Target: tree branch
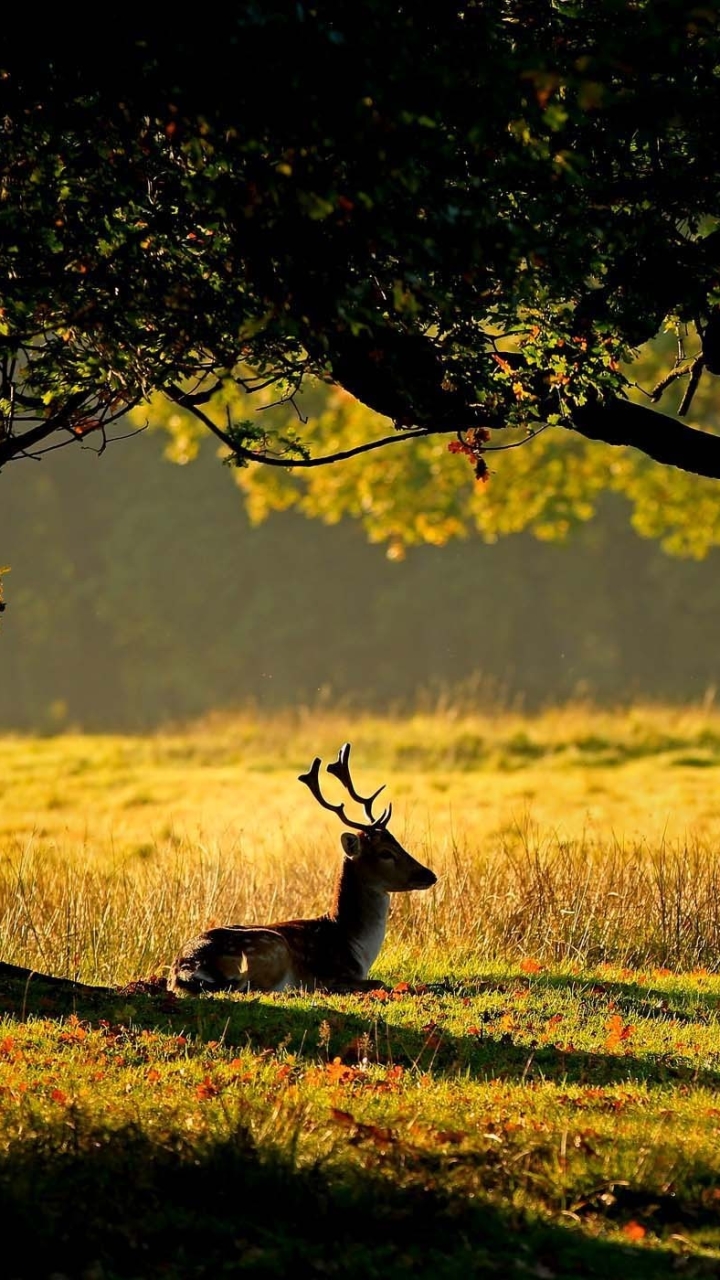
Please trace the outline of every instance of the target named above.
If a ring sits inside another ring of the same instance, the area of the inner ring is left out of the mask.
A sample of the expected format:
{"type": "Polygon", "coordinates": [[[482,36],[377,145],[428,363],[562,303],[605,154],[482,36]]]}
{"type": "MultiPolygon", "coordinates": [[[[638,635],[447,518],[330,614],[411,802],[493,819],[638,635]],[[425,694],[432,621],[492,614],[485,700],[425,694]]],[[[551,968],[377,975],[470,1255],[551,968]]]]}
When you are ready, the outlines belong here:
{"type": "Polygon", "coordinates": [[[616,446],[628,446],[638,449],[657,462],[710,478],[720,479],[720,437],[691,427],[675,419],[639,404],[617,398],[608,404],[589,405],[575,410],[572,417],[573,428],[587,438],[616,446]]]}
{"type": "MultiPolygon", "coordinates": [[[[78,441],[82,442],[90,432],[73,430],[73,422],[78,423],[77,414],[87,400],[83,392],[71,396],[55,414],[20,434],[9,434],[0,440],[0,471],[6,462],[17,458],[36,457],[78,441]],[[35,450],[36,445],[62,430],[70,433],[65,439],[42,450],[35,450]]],[[[86,418],[94,411],[98,417],[98,426],[104,431],[108,426],[122,418],[137,404],[136,400],[124,403],[121,409],[113,412],[105,407],[87,409],[86,418]]],[[[125,437],[114,437],[119,440],[125,437]]]]}
{"type": "Polygon", "coordinates": [[[23,455],[35,445],[54,433],[58,428],[57,422],[53,420],[47,420],[20,435],[9,435],[0,441],[0,470],[6,462],[23,455]]]}
{"type": "Polygon", "coordinates": [[[244,460],[287,469],[299,467],[310,468],[332,464],[400,441],[421,438],[439,434],[455,434],[456,427],[441,426],[436,428],[426,427],[404,430],[349,449],[315,458],[278,458],[251,450],[234,442],[232,436],[222,429],[177,387],[172,387],[169,393],[172,399],[193,414],[219,439],[223,442],[234,455],[244,460]]]}
{"type": "MultiPolygon", "coordinates": [[[[575,410],[572,417],[572,429],[589,439],[615,446],[634,447],[662,465],[670,465],[697,475],[720,480],[720,436],[698,430],[657,411],[617,397],[612,402],[591,404],[575,410]]],[[[299,468],[306,469],[329,465],[399,442],[445,434],[456,434],[456,426],[443,423],[401,430],[354,447],[313,458],[274,457],[240,445],[201,410],[195,401],[178,387],[172,387],[169,392],[172,399],[190,412],[237,457],[245,461],[289,469],[299,468]]],[[[49,420],[22,434],[0,441],[0,468],[13,457],[26,455],[33,446],[67,425],[69,414],[66,409],[62,421],[49,420]]]]}
{"type": "MultiPolygon", "coordinates": [[[[572,428],[587,438],[612,445],[636,448],[657,462],[711,478],[720,478],[720,437],[688,426],[669,416],[630,401],[617,398],[609,403],[597,403],[574,410],[572,428]]],[[[401,441],[428,437],[440,434],[455,434],[456,427],[444,425],[430,425],[406,430],[345,450],[311,459],[275,458],[239,445],[195,404],[188,401],[180,388],[172,388],[172,398],[189,410],[236,456],[244,460],[285,468],[309,468],[328,465],[401,441]]]]}

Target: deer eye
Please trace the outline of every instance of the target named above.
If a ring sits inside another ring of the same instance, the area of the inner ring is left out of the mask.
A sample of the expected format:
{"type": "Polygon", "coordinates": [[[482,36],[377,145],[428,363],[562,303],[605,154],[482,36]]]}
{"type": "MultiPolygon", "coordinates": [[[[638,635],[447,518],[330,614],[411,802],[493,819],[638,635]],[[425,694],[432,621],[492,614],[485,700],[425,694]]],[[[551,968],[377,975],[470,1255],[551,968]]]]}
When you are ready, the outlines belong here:
{"type": "Polygon", "coordinates": [[[395,861],[395,856],[393,852],[389,850],[380,850],[378,855],[380,859],[388,861],[395,861]]]}

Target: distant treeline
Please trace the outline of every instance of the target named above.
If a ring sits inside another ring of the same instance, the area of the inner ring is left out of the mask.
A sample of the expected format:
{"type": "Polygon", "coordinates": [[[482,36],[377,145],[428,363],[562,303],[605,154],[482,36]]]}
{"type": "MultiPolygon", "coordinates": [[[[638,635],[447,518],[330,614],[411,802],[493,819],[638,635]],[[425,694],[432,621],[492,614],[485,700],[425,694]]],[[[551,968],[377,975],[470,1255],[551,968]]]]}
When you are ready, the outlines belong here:
{"type": "Polygon", "coordinates": [[[4,584],[8,604],[0,630],[0,728],[48,731],[63,727],[140,729],[254,701],[261,708],[340,700],[350,705],[405,708],[464,686],[474,702],[521,700],[527,709],[580,694],[608,703],[632,697],[698,700],[720,677],[720,552],[701,563],[673,560],[629,530],[623,499],[607,499],[601,514],[568,545],[544,544],[520,534],[488,547],[479,540],[411,551],[403,563],[391,562],[350,523],[327,527],[287,513],[251,529],[239,493],[211,450],[184,468],[163,460],[160,438],[142,436],[114,446],[101,460],[75,447],[54,455],[51,462],[17,461],[0,476],[0,561],[13,567],[4,584]]]}

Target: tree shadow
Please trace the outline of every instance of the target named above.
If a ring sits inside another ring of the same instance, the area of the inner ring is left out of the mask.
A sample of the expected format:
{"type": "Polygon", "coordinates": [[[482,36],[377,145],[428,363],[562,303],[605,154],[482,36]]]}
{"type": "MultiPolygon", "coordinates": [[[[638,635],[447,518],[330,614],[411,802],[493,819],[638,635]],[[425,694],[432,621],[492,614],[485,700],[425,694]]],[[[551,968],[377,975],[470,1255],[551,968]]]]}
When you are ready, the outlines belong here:
{"type": "MultiPolygon", "coordinates": [[[[157,978],[111,990],[64,983],[47,986],[41,974],[32,982],[3,972],[0,976],[0,1013],[23,1020],[28,1016],[55,1017],[73,1014],[92,1023],[105,1020],[173,1034],[188,1034],[199,1048],[210,1040],[254,1052],[285,1052],[310,1061],[339,1059],[350,1066],[363,1062],[397,1065],[450,1078],[459,1077],[520,1083],[543,1081],[594,1086],[641,1082],[650,1087],[678,1083],[715,1088],[720,1087],[720,1070],[678,1062],[673,1055],[636,1056],[628,1042],[617,1052],[580,1050],[571,1045],[516,1043],[511,1032],[485,1031],[483,1024],[471,1033],[456,1034],[432,1020],[419,1027],[399,1024],[386,1014],[386,1002],[362,995],[354,1008],[339,1008],[320,992],[307,1001],[261,995],[238,997],[174,997],[157,978]]],[[[463,992],[491,988],[479,984],[465,984],[463,992]]],[[[457,983],[446,994],[460,994],[457,983]]],[[[544,984],[556,986],[555,978],[547,978],[544,984]]],[[[493,991],[505,984],[493,982],[493,991]]],[[[506,985],[516,990],[517,981],[506,985]]]]}
{"type": "Polygon", "coordinates": [[[720,1086],[720,1070],[677,1063],[670,1055],[645,1057],[634,1054],[628,1045],[617,1052],[580,1050],[570,1046],[515,1042],[511,1033],[455,1034],[430,1021],[421,1029],[400,1025],[388,1019],[382,1006],[348,1011],[316,999],[311,1006],[275,1005],[264,1000],[227,1001],[216,998],[210,1001],[195,1000],[185,1014],[182,1026],[203,1040],[219,1040],[258,1051],[282,1049],[299,1057],[338,1059],[352,1066],[363,1060],[412,1068],[438,1076],[521,1082],[542,1081],[600,1086],[641,1081],[652,1087],[674,1082],[714,1088],[720,1086]]]}
{"type": "MultiPolygon", "coordinates": [[[[112,1132],[88,1126],[77,1115],[70,1135],[67,1125],[32,1135],[0,1155],[0,1205],[13,1277],[55,1276],[154,1280],[239,1274],[260,1277],[328,1275],[361,1280],[383,1276],[452,1280],[459,1276],[549,1275],[561,1279],[633,1275],[633,1280],[651,1280],[676,1273],[677,1254],[605,1241],[582,1229],[547,1225],[516,1210],[499,1208],[478,1197],[442,1190],[442,1157],[408,1159],[408,1151],[387,1152],[362,1168],[340,1148],[329,1163],[300,1167],[282,1147],[260,1148],[242,1127],[220,1140],[151,1137],[132,1127],[112,1132]]],[[[688,1277],[716,1275],[715,1261],[685,1257],[683,1274],[688,1277]]]]}
{"type": "Polygon", "coordinates": [[[613,1001],[613,1012],[629,1011],[638,1016],[683,1022],[698,1021],[709,1021],[717,1017],[720,1004],[716,993],[696,991],[685,996],[678,992],[635,981],[609,980],[543,972],[531,977],[519,970],[505,978],[490,976],[465,981],[449,976],[429,984],[427,989],[436,996],[471,997],[492,991],[515,992],[520,985],[535,990],[570,990],[581,999],[594,1002],[613,1001]],[[692,1011],[688,1011],[687,1004],[692,1003],[692,1011]]]}
{"type": "MultiPolygon", "coordinates": [[[[573,1227],[546,1224],[483,1198],[488,1152],[434,1152],[412,1147],[399,1137],[373,1148],[375,1126],[340,1126],[330,1159],[299,1168],[291,1134],[272,1134],[277,1147],[261,1147],[239,1126],[221,1141],[174,1132],[147,1135],[138,1128],[102,1131],[76,1110],[68,1123],[56,1126],[39,1123],[0,1154],[0,1211],[20,1260],[11,1273],[20,1280],[52,1274],[81,1278],[165,1280],[235,1273],[256,1276],[310,1275],[428,1277],[531,1274],[558,1278],[632,1275],[634,1280],[677,1274],[678,1254],[640,1248],[596,1238],[600,1221],[639,1222],[659,1233],[719,1224],[714,1196],[686,1201],[639,1187],[590,1188],[573,1227]],[[463,1193],[452,1189],[452,1178],[461,1165],[463,1193]],[[361,1159],[345,1157],[362,1143],[361,1159]],[[475,1177],[478,1190],[465,1193],[475,1177]]],[[[189,1051],[203,1052],[208,1039],[257,1050],[285,1050],[313,1062],[325,1056],[353,1063],[365,1052],[371,1060],[399,1063],[445,1076],[603,1083],[662,1079],[656,1059],[648,1064],[631,1055],[591,1054],[514,1044],[511,1037],[451,1036],[429,1023],[420,1031],[390,1022],[383,1001],[359,1000],[357,1009],[341,1010],[323,996],[295,1002],[264,997],[176,999],[151,980],[109,993],[67,984],[51,986],[6,973],[0,976],[0,1009],[9,1016],[77,1017],[95,1024],[102,1020],[190,1035],[189,1051]]],[[[683,1274],[690,1277],[716,1276],[718,1260],[682,1255],[683,1274]]],[[[693,1188],[715,1189],[716,1169],[694,1169],[693,1188]]],[[[668,1073],[667,1077],[716,1084],[718,1073],[668,1073]]]]}

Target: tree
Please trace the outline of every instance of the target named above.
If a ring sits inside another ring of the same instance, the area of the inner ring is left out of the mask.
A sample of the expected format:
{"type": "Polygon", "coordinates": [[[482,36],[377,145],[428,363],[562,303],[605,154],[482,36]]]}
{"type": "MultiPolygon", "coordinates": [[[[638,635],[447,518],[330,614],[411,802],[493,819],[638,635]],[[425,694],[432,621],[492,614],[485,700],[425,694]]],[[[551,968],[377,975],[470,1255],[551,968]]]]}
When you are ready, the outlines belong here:
{"type": "Polygon", "coordinates": [[[308,470],[351,455],[441,436],[485,478],[490,441],[524,442],[549,426],[592,440],[634,447],[655,460],[701,476],[720,478],[720,437],[651,408],[674,381],[687,378],[682,417],[702,376],[720,372],[720,160],[716,122],[720,117],[718,5],[671,0],[576,0],[473,2],[421,12],[409,4],[268,3],[238,5],[210,49],[198,51],[195,34],[149,19],[117,21],[112,52],[49,19],[30,46],[25,28],[10,32],[0,55],[3,129],[0,465],[80,440],[104,449],[121,417],[158,393],[218,437],[235,463],[308,470]],[[392,423],[380,436],[319,456],[309,451],[302,414],[272,430],[266,415],[243,418],[236,396],[269,388],[291,408],[309,375],[336,385],[392,423]],[[677,356],[644,405],[629,397],[632,354],[665,325],[677,333],[677,356]]]}

